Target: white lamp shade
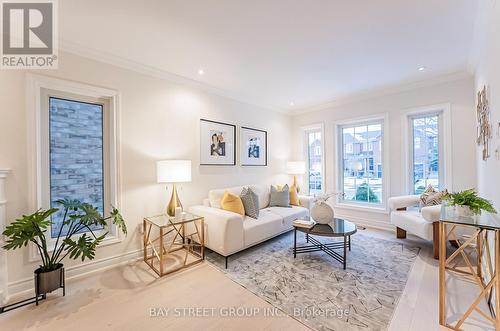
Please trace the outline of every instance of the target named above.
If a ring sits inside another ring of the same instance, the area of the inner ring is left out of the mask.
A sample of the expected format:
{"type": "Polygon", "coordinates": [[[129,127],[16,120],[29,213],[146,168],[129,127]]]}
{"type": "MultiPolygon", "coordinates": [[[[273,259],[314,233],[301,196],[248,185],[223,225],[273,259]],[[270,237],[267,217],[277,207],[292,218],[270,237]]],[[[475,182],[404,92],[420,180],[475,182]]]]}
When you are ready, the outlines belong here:
{"type": "Polygon", "coordinates": [[[287,168],[287,173],[292,175],[296,175],[305,174],[306,170],[305,162],[303,161],[289,161],[286,166],[287,168]]]}
{"type": "Polygon", "coordinates": [[[192,178],[191,173],[191,160],[165,160],[157,162],[157,183],[172,183],[187,182],[191,182],[192,178]]]}

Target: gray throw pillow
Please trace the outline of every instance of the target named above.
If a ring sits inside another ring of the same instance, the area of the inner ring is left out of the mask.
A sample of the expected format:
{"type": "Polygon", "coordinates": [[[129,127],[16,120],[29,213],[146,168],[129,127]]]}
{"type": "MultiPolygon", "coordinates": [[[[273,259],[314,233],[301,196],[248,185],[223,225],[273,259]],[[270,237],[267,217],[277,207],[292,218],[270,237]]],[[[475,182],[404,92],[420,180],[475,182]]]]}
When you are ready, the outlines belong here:
{"type": "Polygon", "coordinates": [[[282,190],[283,191],[279,191],[273,186],[271,186],[270,203],[270,207],[275,206],[286,207],[290,207],[290,196],[289,189],[288,185],[285,185],[282,190]]]}
{"type": "Polygon", "coordinates": [[[253,192],[250,188],[244,187],[240,195],[240,197],[243,203],[245,211],[245,214],[252,218],[253,218],[257,219],[259,215],[259,202],[257,194],[253,192]]]}

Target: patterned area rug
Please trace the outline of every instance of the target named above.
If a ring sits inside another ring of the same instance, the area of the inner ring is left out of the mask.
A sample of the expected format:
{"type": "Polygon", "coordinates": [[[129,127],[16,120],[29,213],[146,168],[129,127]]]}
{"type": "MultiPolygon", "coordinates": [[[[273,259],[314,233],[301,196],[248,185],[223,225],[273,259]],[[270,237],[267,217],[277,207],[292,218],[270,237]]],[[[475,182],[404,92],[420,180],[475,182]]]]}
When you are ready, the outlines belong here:
{"type": "MultiPolygon", "coordinates": [[[[400,243],[376,238],[360,231],[352,236],[352,251],[348,252],[347,270],[343,270],[342,265],[323,252],[315,252],[300,254],[294,260],[292,251],[293,243],[293,231],[275,238],[230,257],[228,269],[224,269],[224,258],[216,253],[208,251],[205,258],[233,280],[287,314],[315,330],[387,330],[394,310],[403,291],[411,268],[421,248],[404,245],[400,243]]],[[[305,245],[305,235],[297,232],[297,245],[305,245]]],[[[332,240],[315,237],[325,242],[332,240]]]]}

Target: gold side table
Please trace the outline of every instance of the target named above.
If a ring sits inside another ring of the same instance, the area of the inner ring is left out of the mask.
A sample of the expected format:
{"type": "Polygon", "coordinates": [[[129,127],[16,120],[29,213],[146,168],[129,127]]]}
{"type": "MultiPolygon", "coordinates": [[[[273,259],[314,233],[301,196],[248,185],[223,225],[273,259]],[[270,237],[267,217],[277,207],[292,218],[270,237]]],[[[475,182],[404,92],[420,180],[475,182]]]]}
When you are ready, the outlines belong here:
{"type": "Polygon", "coordinates": [[[165,214],[144,218],[143,223],[144,236],[143,240],[144,260],[160,277],[187,267],[200,262],[204,260],[204,218],[187,212],[184,219],[178,219],[165,214]]]}
{"type": "Polygon", "coordinates": [[[481,215],[469,216],[459,216],[454,207],[442,205],[441,213],[439,243],[439,321],[440,325],[459,331],[465,321],[475,311],[485,319],[492,323],[496,330],[500,330],[500,217],[486,212],[481,215]],[[478,295],[454,326],[446,322],[446,273],[456,273],[467,278],[478,287],[478,295]],[[475,232],[465,240],[458,240],[455,231],[459,227],[467,227],[475,232]],[[446,244],[449,240],[455,240],[459,246],[449,257],[446,253],[446,244]],[[479,306],[482,300],[486,301],[490,309],[497,311],[496,315],[481,310],[479,306]],[[457,268],[453,263],[460,256],[466,265],[466,270],[457,268]],[[494,236],[494,250],[492,253],[488,239],[488,232],[492,232],[494,236]],[[474,264],[474,254],[476,258],[474,264]]]}

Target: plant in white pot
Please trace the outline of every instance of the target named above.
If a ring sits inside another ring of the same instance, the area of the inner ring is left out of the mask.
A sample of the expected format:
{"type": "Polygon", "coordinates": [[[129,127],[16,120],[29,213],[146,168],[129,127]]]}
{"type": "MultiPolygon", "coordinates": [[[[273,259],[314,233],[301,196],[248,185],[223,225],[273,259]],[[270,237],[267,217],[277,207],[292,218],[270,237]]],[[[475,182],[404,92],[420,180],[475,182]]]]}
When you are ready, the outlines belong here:
{"type": "Polygon", "coordinates": [[[481,211],[484,210],[488,212],[496,214],[497,212],[493,206],[490,201],[478,196],[477,192],[473,189],[470,189],[459,192],[449,193],[443,198],[450,206],[455,206],[458,216],[470,216],[477,215],[481,214],[481,211]]]}
{"type": "Polygon", "coordinates": [[[12,250],[27,246],[30,241],[37,247],[41,260],[41,265],[34,271],[37,297],[41,294],[49,293],[61,287],[64,282],[64,267],[62,262],[67,256],[71,259],[94,260],[96,247],[105,239],[106,233],[97,236],[94,229],[97,227],[106,229],[109,225],[108,219],[121,231],[126,235],[127,229],[123,218],[117,209],[113,207],[109,217],[103,217],[96,208],[89,204],[74,200],[65,199],[56,201],[62,209],[53,208],[46,210],[39,210],[30,215],[24,215],[7,226],[3,234],[6,238],[6,244],[2,247],[7,250],[12,250]],[[49,240],[46,236],[52,224],[51,216],[59,211],[63,214],[62,224],[55,239],[55,246],[49,245],[49,240]]]}

